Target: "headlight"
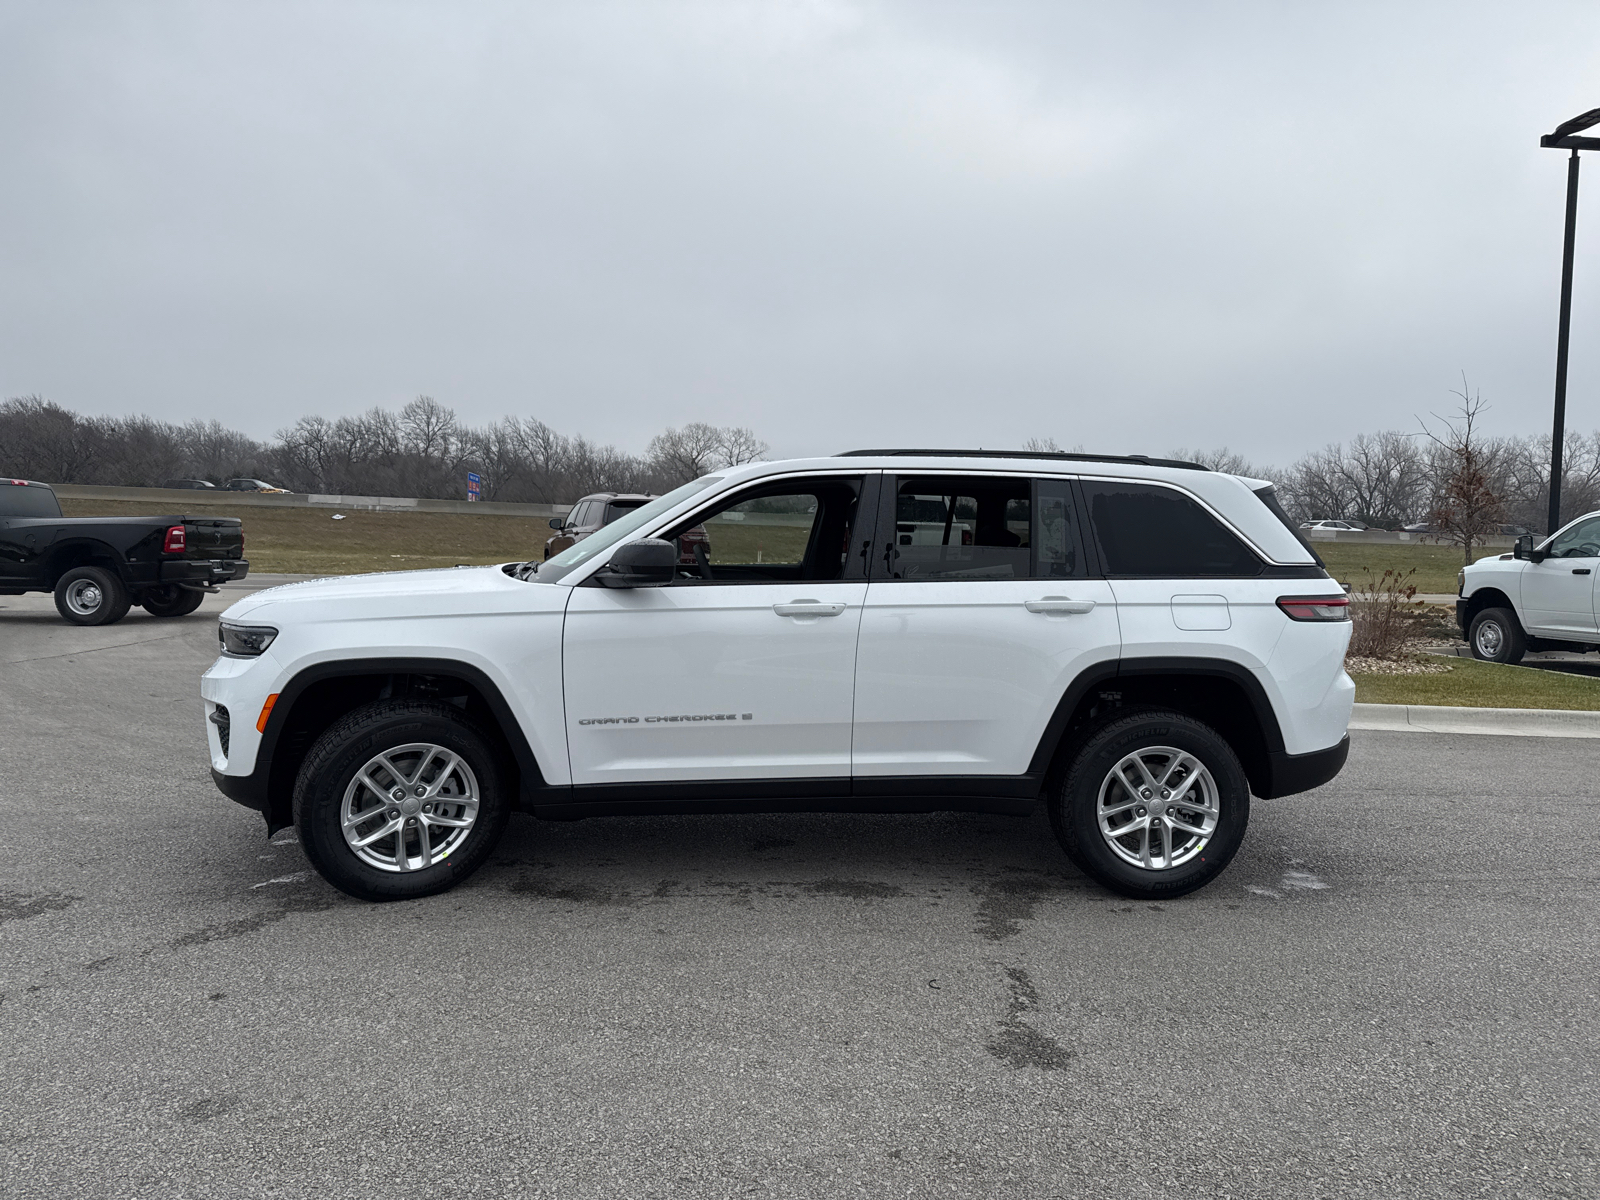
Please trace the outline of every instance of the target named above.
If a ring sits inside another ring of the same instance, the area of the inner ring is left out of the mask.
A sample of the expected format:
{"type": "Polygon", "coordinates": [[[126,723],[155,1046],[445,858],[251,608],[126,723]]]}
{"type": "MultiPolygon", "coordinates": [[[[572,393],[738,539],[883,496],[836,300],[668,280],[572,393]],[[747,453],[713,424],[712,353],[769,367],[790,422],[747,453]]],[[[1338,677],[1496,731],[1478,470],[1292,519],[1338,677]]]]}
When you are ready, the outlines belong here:
{"type": "Polygon", "coordinates": [[[1465,573],[1463,569],[1458,572],[1458,596],[1464,596],[1465,573]]]}
{"type": "Polygon", "coordinates": [[[251,625],[240,625],[221,622],[219,626],[219,640],[222,654],[232,657],[255,657],[261,655],[270,645],[279,633],[274,627],[251,625]]]}

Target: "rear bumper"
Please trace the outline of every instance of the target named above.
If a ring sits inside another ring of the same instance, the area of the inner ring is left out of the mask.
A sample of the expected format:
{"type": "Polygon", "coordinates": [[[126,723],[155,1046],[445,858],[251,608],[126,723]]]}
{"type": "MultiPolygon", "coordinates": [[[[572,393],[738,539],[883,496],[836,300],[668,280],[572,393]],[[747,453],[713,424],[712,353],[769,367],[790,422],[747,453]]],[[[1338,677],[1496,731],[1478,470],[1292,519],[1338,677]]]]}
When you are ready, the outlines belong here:
{"type": "Polygon", "coordinates": [[[165,584],[211,586],[232,580],[242,579],[246,577],[249,567],[248,560],[167,560],[160,563],[160,583],[165,584]]]}
{"type": "Polygon", "coordinates": [[[1269,753],[1269,784],[1261,798],[1275,798],[1305,792],[1326,783],[1339,773],[1347,760],[1349,749],[1348,733],[1338,744],[1327,749],[1299,755],[1276,752],[1269,753]]]}

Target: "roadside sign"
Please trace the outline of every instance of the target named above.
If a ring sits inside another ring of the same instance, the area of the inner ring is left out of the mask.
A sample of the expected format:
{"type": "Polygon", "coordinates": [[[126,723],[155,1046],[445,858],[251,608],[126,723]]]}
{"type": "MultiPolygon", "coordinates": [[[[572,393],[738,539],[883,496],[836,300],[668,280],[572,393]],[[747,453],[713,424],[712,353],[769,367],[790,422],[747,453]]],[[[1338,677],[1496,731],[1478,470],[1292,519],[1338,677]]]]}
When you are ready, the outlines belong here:
{"type": "Polygon", "coordinates": [[[479,474],[468,472],[467,477],[467,501],[481,501],[481,479],[479,474]]]}

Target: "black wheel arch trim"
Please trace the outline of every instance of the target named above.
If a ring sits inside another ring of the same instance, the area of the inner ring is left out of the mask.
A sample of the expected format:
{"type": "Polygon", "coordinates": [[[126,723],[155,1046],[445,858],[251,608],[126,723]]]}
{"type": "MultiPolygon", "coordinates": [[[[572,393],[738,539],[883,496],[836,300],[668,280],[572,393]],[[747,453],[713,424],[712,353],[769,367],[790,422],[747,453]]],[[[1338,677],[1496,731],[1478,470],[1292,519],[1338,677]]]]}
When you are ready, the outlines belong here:
{"type": "Polygon", "coordinates": [[[213,770],[213,777],[220,791],[242,805],[261,811],[267,816],[268,836],[291,823],[286,810],[287,791],[294,781],[274,779],[275,751],[300,697],[312,685],[332,679],[396,675],[423,675],[455,679],[472,686],[487,704],[519,770],[521,792],[513,806],[518,811],[530,811],[538,795],[546,790],[544,775],[520,725],[497,684],[480,668],[454,660],[411,657],[385,657],[335,660],[304,667],[281,688],[257,748],[254,768],[249,776],[229,776],[213,770]]]}

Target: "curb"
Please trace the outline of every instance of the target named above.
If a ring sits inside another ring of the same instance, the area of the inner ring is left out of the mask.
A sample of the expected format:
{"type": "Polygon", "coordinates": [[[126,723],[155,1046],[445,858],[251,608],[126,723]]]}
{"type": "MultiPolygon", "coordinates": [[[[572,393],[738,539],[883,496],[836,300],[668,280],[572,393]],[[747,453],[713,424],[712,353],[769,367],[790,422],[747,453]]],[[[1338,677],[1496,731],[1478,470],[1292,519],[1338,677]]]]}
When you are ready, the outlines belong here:
{"type": "Polygon", "coordinates": [[[1350,730],[1567,738],[1600,738],[1600,711],[1486,708],[1443,706],[1397,705],[1356,703],[1349,726],[1350,730]]]}

